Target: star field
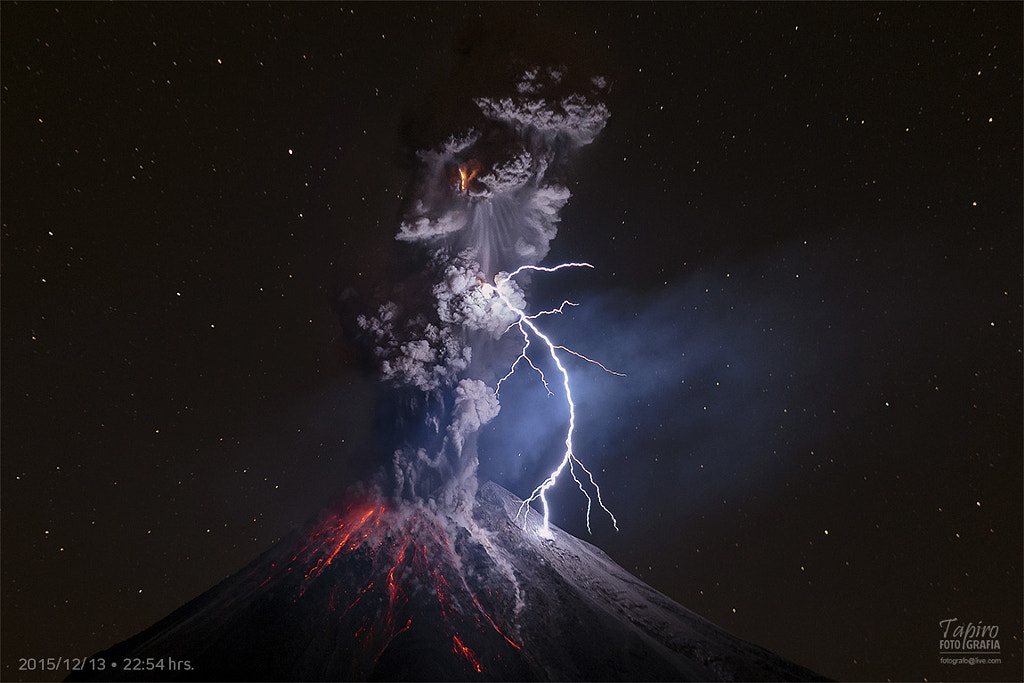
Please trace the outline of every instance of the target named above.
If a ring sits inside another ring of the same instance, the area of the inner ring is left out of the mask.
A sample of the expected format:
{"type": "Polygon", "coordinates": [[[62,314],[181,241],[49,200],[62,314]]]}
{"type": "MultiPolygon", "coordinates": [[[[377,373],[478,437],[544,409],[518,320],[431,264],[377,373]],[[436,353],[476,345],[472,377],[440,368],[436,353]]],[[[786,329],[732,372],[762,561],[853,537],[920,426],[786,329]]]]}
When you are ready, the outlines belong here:
{"type": "MultiPolygon", "coordinates": [[[[531,285],[538,309],[568,297],[582,305],[549,322],[563,343],[627,375],[580,377],[578,450],[595,469],[621,532],[597,525],[588,538],[572,491],[550,493],[556,525],[593,542],[650,585],[722,627],[829,677],[862,680],[1013,680],[1021,677],[1022,405],[1021,5],[1017,4],[548,5],[294,4],[277,5],[4,3],[2,10],[2,501],[3,677],[7,680],[64,678],[18,670],[18,657],[86,656],[134,634],[235,571],[382,464],[373,456],[372,417],[381,391],[343,327],[339,299],[348,288],[366,294],[389,277],[395,232],[419,140],[440,135],[510,54],[553,60],[609,78],[609,124],[580,155],[550,261],[587,261],[594,270],[531,285]],[[938,662],[939,620],[951,617],[999,625],[1003,664],[958,668],[938,662]]],[[[545,424],[529,387],[509,381],[499,418],[481,433],[481,474],[524,496],[538,479],[545,424]]]]}

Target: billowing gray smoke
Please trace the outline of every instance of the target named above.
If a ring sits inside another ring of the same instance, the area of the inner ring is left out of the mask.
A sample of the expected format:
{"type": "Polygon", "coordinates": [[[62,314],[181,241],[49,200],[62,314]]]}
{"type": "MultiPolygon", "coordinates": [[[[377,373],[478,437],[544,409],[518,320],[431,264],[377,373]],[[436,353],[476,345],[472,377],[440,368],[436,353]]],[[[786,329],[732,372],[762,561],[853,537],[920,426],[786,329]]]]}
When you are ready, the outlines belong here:
{"type": "MultiPolygon", "coordinates": [[[[484,357],[517,318],[499,299],[479,286],[524,264],[535,264],[545,257],[570,193],[563,184],[571,151],[592,141],[608,121],[608,110],[597,100],[607,88],[602,78],[591,79],[588,92],[566,92],[563,69],[530,69],[517,81],[513,96],[474,99],[480,118],[471,128],[458,132],[437,148],[418,152],[420,170],[411,192],[412,201],[400,225],[397,240],[422,248],[428,257],[422,277],[356,321],[372,343],[372,353],[385,380],[401,391],[421,394],[407,401],[408,420],[420,421],[425,429],[406,431],[393,453],[390,472],[396,498],[417,501],[453,514],[467,511],[476,491],[476,432],[499,413],[499,403],[493,385],[493,365],[500,359],[484,357]]],[[[509,280],[511,302],[526,309],[523,291],[509,280]]]]}
{"type": "Polygon", "coordinates": [[[591,142],[608,120],[608,108],[593,99],[607,87],[603,79],[593,78],[591,93],[572,93],[553,99],[544,96],[546,90],[558,91],[564,74],[554,69],[528,71],[516,86],[517,96],[475,99],[481,114],[480,127],[452,137],[438,149],[422,151],[419,155],[424,170],[413,193],[416,199],[401,226],[398,239],[456,253],[473,249],[474,259],[488,279],[501,270],[510,270],[525,263],[537,263],[547,254],[549,244],[556,234],[560,211],[571,195],[561,183],[571,150],[591,142]],[[475,176],[461,187],[460,171],[475,176]]]}

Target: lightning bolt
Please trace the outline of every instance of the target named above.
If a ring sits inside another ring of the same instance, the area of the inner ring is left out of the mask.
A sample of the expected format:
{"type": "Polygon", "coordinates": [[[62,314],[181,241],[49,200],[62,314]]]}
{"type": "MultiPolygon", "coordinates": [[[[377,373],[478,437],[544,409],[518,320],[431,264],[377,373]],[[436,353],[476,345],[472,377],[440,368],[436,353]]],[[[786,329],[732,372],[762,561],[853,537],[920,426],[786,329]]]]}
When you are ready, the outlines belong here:
{"type": "Polygon", "coordinates": [[[584,473],[596,493],[597,504],[611,517],[614,528],[618,530],[617,521],[614,515],[603,502],[600,489],[592,473],[574,453],[573,446],[576,418],[575,405],[570,385],[569,374],[558,352],[563,351],[600,367],[607,372],[621,376],[625,375],[610,370],[600,363],[564,346],[556,344],[536,326],[535,321],[539,316],[561,313],[566,305],[576,306],[573,302],[565,301],[556,309],[529,315],[514,305],[502,289],[502,284],[509,281],[522,271],[554,272],[561,269],[579,267],[594,268],[589,263],[562,263],[552,267],[524,265],[507,275],[499,274],[495,276],[495,284],[481,283],[485,293],[494,293],[519,319],[507,328],[518,327],[523,336],[524,342],[520,355],[513,363],[509,371],[497,384],[496,393],[500,390],[501,383],[512,375],[521,361],[526,361],[540,376],[541,381],[549,395],[553,394],[542,370],[533,363],[528,354],[532,335],[543,342],[560,374],[569,412],[569,422],[565,442],[565,451],[558,465],[544,481],[532,491],[531,495],[523,501],[517,514],[517,519],[532,502],[539,499],[543,510],[543,523],[539,534],[551,539],[549,508],[545,493],[554,486],[558,478],[566,468],[587,500],[586,520],[588,532],[591,532],[590,517],[593,501],[576,470],[577,466],[584,473]]]}

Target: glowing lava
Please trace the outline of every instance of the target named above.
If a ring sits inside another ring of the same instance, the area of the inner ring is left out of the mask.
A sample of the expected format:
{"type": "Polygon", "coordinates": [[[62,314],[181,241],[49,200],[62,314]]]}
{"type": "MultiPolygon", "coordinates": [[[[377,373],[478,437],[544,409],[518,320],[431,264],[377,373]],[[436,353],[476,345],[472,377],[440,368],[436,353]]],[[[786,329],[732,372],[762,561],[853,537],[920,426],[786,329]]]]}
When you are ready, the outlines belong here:
{"type": "Polygon", "coordinates": [[[543,510],[543,522],[539,533],[550,539],[549,508],[545,492],[554,486],[560,474],[567,466],[572,477],[587,500],[586,524],[589,533],[592,499],[576,472],[576,466],[583,470],[595,491],[598,504],[611,518],[614,528],[618,530],[617,521],[613,513],[605,506],[601,497],[601,491],[591,472],[575,455],[573,448],[576,414],[568,373],[558,353],[561,350],[600,367],[607,372],[619,375],[598,362],[563,346],[555,344],[532,322],[540,316],[563,312],[564,305],[576,305],[566,300],[558,309],[541,312],[530,316],[513,304],[506,293],[502,291],[502,285],[524,270],[552,272],[565,268],[580,267],[594,268],[589,263],[566,263],[551,267],[525,265],[506,275],[498,273],[493,286],[487,283],[481,285],[486,293],[495,293],[507,307],[515,313],[519,320],[510,327],[518,327],[525,339],[520,355],[513,363],[509,371],[498,383],[496,391],[500,390],[500,384],[514,373],[519,362],[525,360],[539,375],[546,390],[552,394],[542,370],[533,363],[528,354],[531,334],[543,341],[562,378],[562,383],[569,410],[569,422],[565,442],[565,452],[558,465],[544,481],[520,504],[519,515],[535,500],[540,499],[543,510]]]}
{"type": "Polygon", "coordinates": [[[480,163],[476,159],[472,159],[458,166],[459,177],[458,191],[468,194],[469,185],[478,174],[481,169],[480,163]]]}
{"type": "Polygon", "coordinates": [[[477,672],[482,672],[482,668],[474,652],[463,644],[457,635],[453,635],[453,651],[457,654],[461,655],[471,663],[477,672]]]}
{"type": "MultiPolygon", "coordinates": [[[[418,619],[435,624],[430,614],[439,614],[444,628],[437,637],[446,637],[453,651],[472,672],[484,671],[480,653],[470,643],[493,642],[519,650],[521,646],[503,630],[484,604],[495,605],[494,595],[478,597],[459,569],[461,563],[449,525],[431,511],[404,506],[399,508],[374,498],[325,517],[296,547],[291,557],[280,566],[272,562],[259,586],[282,587],[293,603],[310,600],[326,603],[328,618],[353,635],[349,645],[354,677],[361,678],[375,666],[397,637],[410,630],[418,619]]],[[[500,657],[491,646],[491,657],[500,657]]]]}

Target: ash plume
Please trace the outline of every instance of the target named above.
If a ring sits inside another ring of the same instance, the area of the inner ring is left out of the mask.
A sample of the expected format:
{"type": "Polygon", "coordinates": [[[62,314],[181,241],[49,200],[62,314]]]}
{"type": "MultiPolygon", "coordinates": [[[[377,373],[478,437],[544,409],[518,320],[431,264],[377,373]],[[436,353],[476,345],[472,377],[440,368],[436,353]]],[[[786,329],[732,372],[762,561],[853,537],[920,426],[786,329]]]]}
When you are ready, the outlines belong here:
{"type": "Polygon", "coordinates": [[[556,69],[530,69],[516,82],[516,95],[504,97],[480,97],[473,100],[480,113],[473,127],[452,136],[437,148],[418,152],[422,170],[413,190],[413,201],[399,229],[398,239],[454,253],[472,250],[483,274],[489,279],[499,272],[538,262],[548,253],[549,243],[556,235],[560,211],[571,195],[562,183],[572,150],[590,143],[603,128],[610,114],[604,104],[595,100],[608,87],[602,78],[591,79],[589,93],[560,93],[564,72],[556,69]]]}
{"type": "MultiPolygon", "coordinates": [[[[540,263],[557,233],[561,210],[572,195],[564,184],[573,151],[593,141],[609,119],[608,109],[599,100],[609,87],[603,79],[576,80],[570,90],[565,69],[527,68],[507,95],[474,97],[475,118],[435,146],[417,151],[418,170],[407,195],[408,201],[395,238],[414,252],[419,271],[393,286],[355,320],[382,379],[392,387],[401,407],[389,468],[381,484],[398,499],[467,518],[477,487],[476,433],[499,413],[500,405],[495,390],[493,364],[504,359],[499,339],[518,318],[508,306],[479,286],[521,266],[540,263]]],[[[516,307],[525,308],[525,296],[519,284],[509,281],[507,297],[516,307]]]]}
{"type": "MultiPolygon", "coordinates": [[[[528,274],[591,266],[582,262],[539,266],[557,232],[560,210],[571,196],[564,182],[573,150],[592,141],[605,124],[609,112],[595,99],[607,86],[597,78],[572,86],[563,69],[529,69],[504,95],[475,98],[476,120],[417,155],[420,165],[394,247],[405,270],[382,281],[359,314],[342,318],[388,388],[375,417],[386,463],[372,486],[356,485],[343,502],[324,509],[305,528],[282,539],[248,565],[144,631],[93,657],[104,665],[74,670],[68,680],[137,680],[141,675],[126,662],[166,663],[141,674],[147,680],[808,680],[816,675],[718,629],[629,574],[598,549],[550,525],[545,492],[564,469],[586,498],[588,529],[591,505],[605,509],[617,529],[591,472],[573,453],[575,405],[561,354],[609,368],[550,339],[533,321],[562,309],[527,312],[528,274]],[[478,434],[500,411],[498,387],[521,363],[537,373],[542,386],[562,392],[565,402],[564,456],[546,480],[522,499],[491,481],[478,486],[478,434]],[[540,348],[537,366],[526,353],[531,341],[540,348]],[[529,506],[538,499],[543,515],[529,506]]],[[[353,289],[338,301],[349,310],[361,304],[353,289]]]]}

